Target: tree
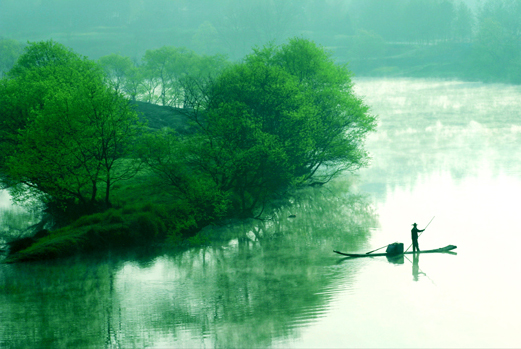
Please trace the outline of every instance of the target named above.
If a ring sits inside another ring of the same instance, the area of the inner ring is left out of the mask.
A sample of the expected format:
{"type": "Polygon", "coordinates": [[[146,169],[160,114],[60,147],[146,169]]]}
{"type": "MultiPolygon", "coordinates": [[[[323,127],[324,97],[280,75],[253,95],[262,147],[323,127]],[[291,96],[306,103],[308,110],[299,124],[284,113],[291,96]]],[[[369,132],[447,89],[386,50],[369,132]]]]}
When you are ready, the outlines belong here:
{"type": "Polygon", "coordinates": [[[11,184],[22,184],[64,205],[79,207],[83,213],[95,210],[100,200],[106,206],[110,206],[110,190],[115,182],[133,175],[136,165],[129,159],[132,143],[137,130],[137,115],[131,108],[128,101],[104,83],[104,76],[100,67],[93,62],[52,41],[31,44],[1,84],[1,100],[0,113],[2,117],[0,146],[4,154],[9,154],[3,165],[3,170],[7,175],[11,184]],[[103,199],[99,200],[98,187],[104,188],[103,199]]]}
{"type": "Polygon", "coordinates": [[[23,45],[14,40],[6,39],[0,37],[0,79],[3,74],[11,69],[22,52],[23,48],[23,45]]]}
{"type": "Polygon", "coordinates": [[[481,23],[487,20],[492,20],[498,22],[510,37],[512,39],[518,40],[521,39],[521,3],[516,0],[487,0],[484,4],[478,16],[479,22],[481,23]]]}
{"type": "Polygon", "coordinates": [[[182,99],[182,91],[180,85],[180,81],[182,77],[190,72],[191,65],[195,59],[195,53],[184,48],[178,48],[170,46],[166,46],[155,50],[147,50],[143,58],[144,64],[143,68],[146,73],[146,78],[154,89],[149,91],[149,96],[152,96],[157,88],[159,89],[159,99],[163,105],[174,106],[180,106],[182,99]]]}
{"type": "Polygon", "coordinates": [[[111,54],[106,56],[101,57],[98,61],[102,68],[104,69],[108,85],[110,86],[117,92],[123,91],[126,84],[126,80],[129,75],[131,69],[134,68],[134,64],[130,58],[116,54],[111,54]]]}
{"type": "Polygon", "coordinates": [[[134,65],[127,70],[124,82],[122,89],[123,93],[127,96],[134,102],[137,100],[138,96],[140,96],[143,91],[144,77],[143,71],[138,67],[134,65]]]}
{"type": "Polygon", "coordinates": [[[104,70],[107,85],[117,92],[121,92],[127,96],[134,102],[143,93],[144,85],[144,69],[140,69],[129,57],[116,54],[111,54],[100,58],[98,62],[104,70]]]}
{"type": "Polygon", "coordinates": [[[519,50],[506,29],[498,22],[490,18],[486,18],[480,21],[478,30],[470,59],[470,67],[472,75],[488,81],[507,78],[509,74],[509,70],[513,62],[519,56],[519,50]]]}
{"type": "Polygon", "coordinates": [[[454,36],[457,40],[467,41],[471,39],[473,33],[474,21],[475,20],[472,12],[467,5],[463,1],[456,7],[456,13],[453,26],[454,36]]]}
{"type": "MultiPolygon", "coordinates": [[[[159,49],[146,51],[143,60],[143,64],[140,68],[141,74],[141,86],[144,87],[144,94],[142,98],[145,102],[154,103],[160,102],[163,105],[177,107],[182,107],[185,99],[184,86],[184,80],[188,78],[206,78],[217,74],[225,68],[228,63],[225,56],[221,55],[204,56],[200,56],[188,49],[169,46],[165,46],[159,49]]],[[[135,81],[131,77],[129,83],[135,81]]]]}
{"type": "Polygon", "coordinates": [[[281,46],[274,56],[274,63],[298,79],[299,86],[304,90],[305,98],[310,100],[318,118],[318,125],[313,125],[314,132],[312,136],[315,143],[314,151],[306,154],[306,172],[308,172],[308,179],[312,177],[317,178],[316,173],[320,167],[327,166],[334,168],[333,172],[320,177],[329,179],[336,174],[336,170],[354,170],[365,164],[366,153],[363,149],[363,142],[366,134],[374,130],[376,118],[368,113],[369,108],[364,104],[362,100],[356,97],[352,89],[351,74],[346,65],[336,65],[330,53],[308,40],[300,38],[294,38],[289,40],[288,44],[281,46]]]}
{"type": "Polygon", "coordinates": [[[190,140],[190,160],[193,168],[211,178],[221,191],[231,193],[234,208],[243,216],[259,216],[268,202],[294,185],[311,184],[323,184],[345,170],[355,170],[366,163],[366,154],[363,149],[364,136],[375,127],[375,118],[368,114],[368,107],[353,94],[349,70],[344,66],[335,64],[329,53],[312,42],[301,38],[293,38],[286,45],[258,48],[242,62],[226,70],[206,88],[204,103],[199,104],[200,110],[195,109],[192,117],[199,127],[199,133],[190,140]]]}
{"type": "Polygon", "coordinates": [[[478,28],[469,62],[471,76],[490,81],[499,81],[518,82],[520,78],[521,64],[519,58],[521,54],[521,2],[512,0],[499,0],[495,1],[487,1],[483,6],[478,16],[478,28]]]}
{"type": "Polygon", "coordinates": [[[193,150],[192,146],[196,144],[193,139],[185,139],[168,129],[164,129],[156,133],[149,133],[144,136],[141,142],[140,155],[143,161],[156,175],[158,180],[155,186],[164,194],[169,195],[172,201],[183,207],[184,211],[189,213],[188,223],[194,226],[202,227],[224,216],[229,208],[228,193],[221,191],[210,177],[199,171],[193,165],[193,150]]]}

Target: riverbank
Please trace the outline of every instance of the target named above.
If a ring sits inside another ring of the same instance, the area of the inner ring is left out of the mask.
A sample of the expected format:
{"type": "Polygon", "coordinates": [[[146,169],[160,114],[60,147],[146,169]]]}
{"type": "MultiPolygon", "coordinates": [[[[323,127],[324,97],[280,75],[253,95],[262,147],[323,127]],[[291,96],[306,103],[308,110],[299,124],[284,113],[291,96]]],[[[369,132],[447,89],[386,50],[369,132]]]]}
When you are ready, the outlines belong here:
{"type": "Polygon", "coordinates": [[[37,239],[26,248],[8,255],[3,263],[10,263],[66,257],[79,253],[89,253],[101,250],[108,250],[113,248],[132,247],[167,243],[176,246],[200,244],[202,240],[195,235],[207,222],[198,222],[193,220],[194,212],[182,205],[164,205],[147,203],[143,205],[127,206],[120,208],[112,208],[104,212],[82,217],[66,227],[51,232],[37,239]]]}
{"type": "MultiPolygon", "coordinates": [[[[167,243],[176,246],[200,244],[202,240],[196,236],[200,229],[210,223],[207,217],[201,217],[193,206],[174,200],[166,195],[153,175],[144,169],[138,175],[115,186],[113,193],[112,207],[106,211],[84,216],[64,227],[52,231],[40,230],[26,233],[8,243],[11,247],[8,255],[3,263],[8,263],[64,257],[77,253],[89,253],[96,250],[167,243]]],[[[142,121],[146,122],[150,130],[157,130],[167,127],[182,133],[190,132],[185,114],[179,109],[140,102],[136,102],[135,107],[142,121]]]]}
{"type": "Polygon", "coordinates": [[[498,67],[485,59],[487,49],[482,47],[477,42],[449,42],[421,43],[394,43],[390,42],[382,43],[377,54],[359,57],[351,48],[353,46],[336,46],[330,47],[338,61],[347,64],[357,77],[398,78],[429,78],[456,79],[475,82],[520,84],[519,66],[514,58],[510,61],[505,61],[502,66],[498,67]]]}

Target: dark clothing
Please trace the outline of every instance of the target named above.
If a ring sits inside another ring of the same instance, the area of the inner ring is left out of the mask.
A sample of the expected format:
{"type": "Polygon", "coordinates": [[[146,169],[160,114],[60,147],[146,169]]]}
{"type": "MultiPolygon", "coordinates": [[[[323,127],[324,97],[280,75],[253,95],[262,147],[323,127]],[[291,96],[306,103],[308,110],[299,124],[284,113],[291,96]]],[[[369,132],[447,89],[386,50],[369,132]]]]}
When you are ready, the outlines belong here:
{"type": "Polygon", "coordinates": [[[414,242],[412,243],[413,247],[413,252],[420,251],[418,243],[418,240],[417,239],[412,241],[414,242]]]}
{"type": "Polygon", "coordinates": [[[414,226],[411,231],[411,235],[413,248],[413,252],[418,251],[420,251],[418,243],[418,232],[422,232],[425,230],[420,230],[415,226],[414,226]]]}

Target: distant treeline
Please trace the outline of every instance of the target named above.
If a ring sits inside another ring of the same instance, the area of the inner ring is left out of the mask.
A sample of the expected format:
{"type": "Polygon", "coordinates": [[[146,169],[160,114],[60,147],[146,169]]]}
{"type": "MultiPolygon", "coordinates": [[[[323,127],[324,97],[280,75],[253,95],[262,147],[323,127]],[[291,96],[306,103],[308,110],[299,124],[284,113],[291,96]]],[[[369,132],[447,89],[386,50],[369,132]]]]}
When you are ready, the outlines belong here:
{"type": "Polygon", "coordinates": [[[184,79],[207,78],[218,75],[230,62],[223,55],[201,56],[187,49],[170,46],[165,46],[158,49],[147,51],[140,61],[136,62],[129,57],[116,54],[111,54],[100,58],[98,62],[106,74],[106,81],[115,91],[123,93],[133,101],[139,101],[156,104],[160,104],[164,106],[181,107],[185,106],[184,79]]]}
{"type": "MultiPolygon", "coordinates": [[[[453,76],[491,81],[519,82],[521,17],[521,2],[514,0],[486,0],[482,2],[471,0],[363,0],[338,1],[316,0],[233,0],[215,1],[203,0],[181,1],[154,0],[144,2],[140,0],[89,1],[79,0],[18,1],[8,0],[0,2],[0,35],[20,42],[53,39],[94,59],[117,52],[136,61],[148,50],[164,46],[183,47],[205,55],[224,54],[232,60],[240,59],[256,45],[263,45],[270,41],[280,43],[291,37],[302,35],[331,49],[340,62],[351,62],[351,68],[358,75],[392,74],[453,76]]],[[[0,70],[6,71],[6,64],[12,64],[11,53],[5,54],[1,46],[0,70]]]]}
{"type": "Polygon", "coordinates": [[[473,11],[463,2],[440,0],[413,1],[401,0],[380,1],[376,0],[360,1],[356,34],[350,37],[351,45],[337,51],[337,55],[350,62],[352,69],[360,75],[387,75],[455,77],[474,80],[521,83],[521,2],[514,0],[489,0],[473,11]]]}

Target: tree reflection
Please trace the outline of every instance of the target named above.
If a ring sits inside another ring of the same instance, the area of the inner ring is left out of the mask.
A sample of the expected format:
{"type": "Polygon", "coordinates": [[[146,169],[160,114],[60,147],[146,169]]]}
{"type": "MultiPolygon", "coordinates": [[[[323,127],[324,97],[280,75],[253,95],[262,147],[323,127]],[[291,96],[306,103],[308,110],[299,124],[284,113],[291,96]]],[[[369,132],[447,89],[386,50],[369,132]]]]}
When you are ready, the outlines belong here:
{"type": "Polygon", "coordinates": [[[104,347],[107,336],[107,326],[111,326],[109,313],[117,298],[113,292],[111,283],[113,270],[110,264],[77,263],[70,261],[65,265],[57,263],[33,263],[1,266],[0,293],[0,311],[2,315],[0,322],[0,346],[10,348],[41,348],[104,347]]]}
{"type": "Polygon", "coordinates": [[[367,239],[369,228],[376,225],[375,215],[363,197],[348,194],[348,182],[340,180],[322,189],[310,189],[304,192],[290,205],[282,205],[267,222],[253,221],[209,229],[204,233],[223,238],[213,245],[179,252],[166,253],[156,258],[147,256],[128,263],[129,257],[98,260],[71,259],[45,263],[32,263],[1,266],[0,289],[0,310],[3,316],[0,322],[0,345],[7,347],[143,347],[147,346],[186,347],[212,346],[217,347],[264,347],[272,344],[274,340],[297,336],[301,327],[321,317],[339,284],[352,276],[357,266],[340,266],[335,263],[337,259],[331,252],[334,246],[356,248],[367,239]],[[297,218],[286,218],[294,213],[297,218]]]}
{"type": "MultiPolygon", "coordinates": [[[[275,338],[295,337],[303,324],[311,322],[320,317],[325,310],[335,288],[342,279],[350,277],[354,270],[335,267],[336,258],[330,250],[338,244],[356,246],[366,240],[368,228],[376,224],[374,215],[363,198],[348,194],[346,183],[334,183],[328,191],[312,189],[302,195],[292,207],[282,208],[271,221],[246,223],[213,229],[206,233],[215,236],[237,237],[226,244],[222,243],[204,248],[191,250],[182,254],[164,255],[155,265],[163,271],[161,290],[133,284],[137,270],[120,279],[122,287],[131,288],[139,295],[139,302],[147,304],[146,311],[152,310],[156,318],[144,317],[138,326],[148,333],[155,333],[157,337],[135,345],[149,345],[167,340],[182,341],[188,329],[191,338],[198,338],[207,344],[219,347],[268,347],[275,338]],[[296,219],[288,219],[288,212],[295,214],[296,219]]],[[[131,309],[137,305],[135,298],[126,298],[127,303],[121,309],[131,309]]],[[[130,326],[122,332],[135,334],[140,328],[130,326]]],[[[124,321],[124,325],[138,324],[133,321],[124,321]]]]}

